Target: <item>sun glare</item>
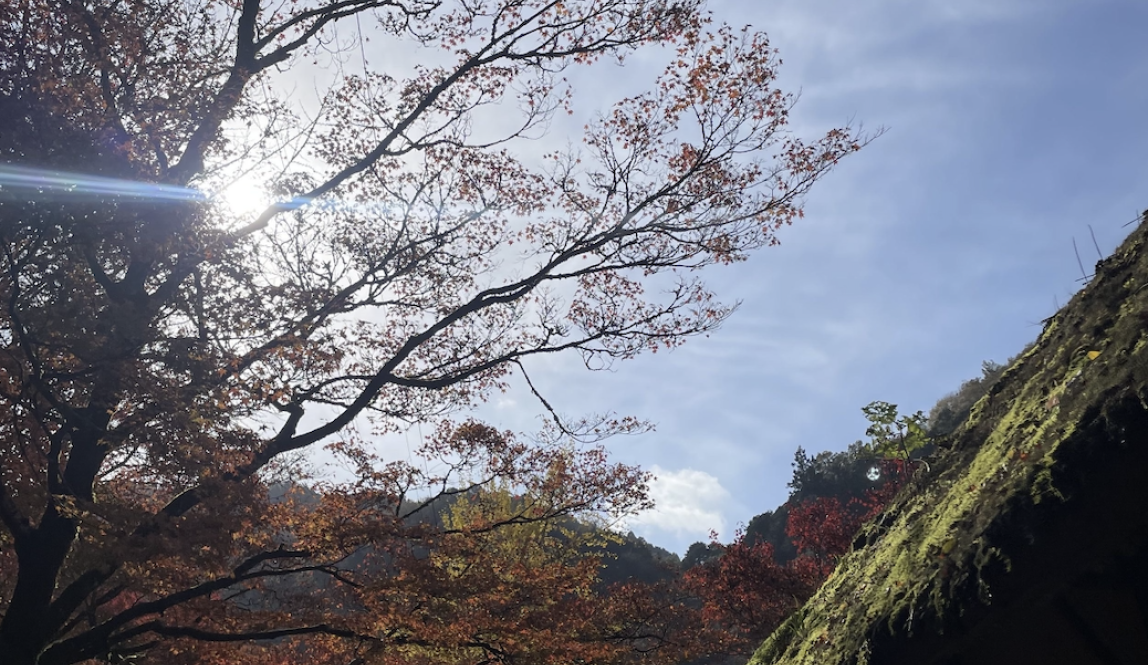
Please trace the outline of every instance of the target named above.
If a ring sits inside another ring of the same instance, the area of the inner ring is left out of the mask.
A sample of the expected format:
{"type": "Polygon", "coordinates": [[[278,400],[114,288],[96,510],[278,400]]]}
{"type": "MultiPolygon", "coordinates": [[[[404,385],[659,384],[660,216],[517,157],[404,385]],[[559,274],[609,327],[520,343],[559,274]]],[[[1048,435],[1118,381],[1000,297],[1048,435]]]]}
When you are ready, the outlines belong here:
{"type": "Polygon", "coordinates": [[[262,184],[252,178],[241,178],[230,183],[218,190],[212,198],[231,213],[242,216],[255,215],[263,211],[274,201],[262,184]]]}

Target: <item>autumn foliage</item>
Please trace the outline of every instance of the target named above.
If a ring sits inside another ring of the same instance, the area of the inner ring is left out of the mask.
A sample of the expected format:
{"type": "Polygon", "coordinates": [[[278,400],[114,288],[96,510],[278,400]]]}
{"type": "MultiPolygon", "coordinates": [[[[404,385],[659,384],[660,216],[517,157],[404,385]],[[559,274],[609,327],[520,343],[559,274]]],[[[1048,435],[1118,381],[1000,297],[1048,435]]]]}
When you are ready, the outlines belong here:
{"type": "MultiPolygon", "coordinates": [[[[623,634],[633,642],[630,652],[616,653],[615,658],[632,661],[644,655],[660,663],[715,662],[748,657],[791,613],[803,605],[832,572],[840,558],[852,550],[861,525],[877,516],[904,485],[919,462],[900,459],[869,459],[881,472],[879,481],[868,481],[868,488],[851,494],[849,484],[821,485],[821,489],[834,487],[836,494],[796,497],[788,508],[786,530],[797,546],[796,558],[776,557],[773,544],[738,533],[730,543],[718,542],[716,533],[701,555],[685,569],[655,584],[631,582],[613,587],[602,597],[599,611],[614,613],[614,625],[625,626],[623,634]]],[[[795,468],[795,476],[810,475],[807,469],[795,468]]],[[[835,455],[850,459],[854,451],[835,455]]]]}
{"type": "Polygon", "coordinates": [[[717,627],[720,652],[741,655],[748,654],[792,612],[804,603],[836,567],[837,561],[851,550],[860,527],[878,515],[899,490],[907,477],[907,466],[901,459],[881,462],[890,476],[887,481],[857,497],[843,498],[835,496],[809,498],[790,508],[786,531],[796,546],[799,556],[783,564],[776,561],[771,543],[748,543],[740,534],[731,544],[722,546],[720,558],[690,569],[685,574],[685,585],[702,599],[701,612],[704,622],[717,627]]]}
{"type": "Polygon", "coordinates": [[[859,528],[879,514],[903,485],[912,470],[913,462],[901,459],[886,459],[875,463],[882,469],[883,483],[856,496],[821,496],[809,498],[791,507],[786,528],[787,535],[793,540],[800,557],[796,564],[813,570],[816,577],[823,579],[833,570],[839,558],[850,551],[859,528]]]}
{"type": "Polygon", "coordinates": [[[0,3],[0,590],[0,661],[8,665],[62,665],[87,661],[210,662],[550,662],[559,652],[601,661],[603,644],[622,645],[621,623],[584,624],[584,608],[591,563],[548,561],[536,544],[521,550],[502,537],[538,543],[529,525],[627,513],[646,505],[643,473],[607,462],[597,439],[643,426],[624,418],[560,419],[539,394],[547,431],[527,440],[455,416],[528,375],[536,357],[569,352],[595,369],[714,330],[732,311],[707,290],[697,270],[745,258],[800,215],[802,198],[822,175],[866,140],[849,128],[806,141],[787,130],[793,98],[774,87],[778,59],[763,34],[712,24],[699,0],[291,0],[16,0],[0,3]],[[541,158],[520,156],[522,140],[543,135],[557,113],[583,111],[563,72],[649,47],[670,57],[648,89],[603,104],[582,134],[541,158]],[[305,499],[272,486],[298,453],[327,447],[350,471],[305,499]],[[447,524],[430,518],[445,502],[496,490],[524,498],[493,512],[476,509],[447,524]],[[375,443],[421,422],[439,430],[405,460],[379,458],[375,443]],[[253,214],[227,204],[226,190],[266,188],[273,201],[253,214]],[[414,53],[424,64],[403,68],[396,52],[414,53]],[[300,87],[317,93],[311,102],[290,96],[300,87]]]}
{"type": "Polygon", "coordinates": [[[748,543],[739,535],[731,544],[721,546],[722,553],[719,558],[692,568],[683,574],[683,587],[697,597],[700,644],[708,655],[747,655],[786,617],[811,595],[821,580],[799,565],[781,564],[775,560],[772,546],[768,543],[748,543]]]}

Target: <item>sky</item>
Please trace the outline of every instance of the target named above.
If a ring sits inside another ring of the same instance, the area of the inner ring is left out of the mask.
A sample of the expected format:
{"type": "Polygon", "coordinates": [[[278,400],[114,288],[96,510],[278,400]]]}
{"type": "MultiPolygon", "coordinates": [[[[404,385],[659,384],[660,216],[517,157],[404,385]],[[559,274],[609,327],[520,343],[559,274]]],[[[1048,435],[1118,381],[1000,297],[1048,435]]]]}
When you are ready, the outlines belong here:
{"type": "MultiPolygon", "coordinates": [[[[848,123],[885,132],[816,185],[806,200],[805,218],[780,232],[781,246],[761,250],[746,263],[712,270],[705,279],[722,299],[742,306],[720,331],[675,350],[620,364],[608,372],[587,372],[575,356],[548,360],[530,367],[534,383],[563,414],[613,411],[654,421],[656,432],[609,441],[615,460],[641,465],[657,474],[651,491],[660,508],[629,520],[628,528],[649,541],[679,554],[714,530],[726,542],[755,515],[784,503],[794,450],[840,450],[864,436],[862,406],[876,399],[896,403],[905,412],[929,409],[937,399],[979,374],[982,360],[1004,361],[1041,333],[1041,323],[1082,286],[1073,241],[1087,271],[1098,259],[1089,226],[1103,255],[1117,246],[1148,202],[1148,7],[1142,0],[772,0],[768,2],[717,0],[710,5],[717,19],[766,31],[783,61],[779,86],[800,94],[792,128],[807,138],[848,123]]],[[[484,410],[484,417],[503,427],[526,431],[536,428],[541,407],[517,388],[484,410]]],[[[641,86],[657,73],[637,57],[603,79],[601,71],[573,79],[575,86],[604,81],[641,86]]]]}
{"type": "MultiPolygon", "coordinates": [[[[571,416],[612,412],[653,422],[656,431],[608,441],[614,459],[653,471],[652,495],[659,506],[621,525],[678,554],[714,533],[727,542],[754,516],[786,501],[794,451],[842,450],[865,434],[861,407],[875,400],[896,403],[903,414],[923,410],[980,373],[982,361],[1006,361],[1039,335],[1042,323],[1079,290],[1090,267],[1119,244],[1148,203],[1148,1],[1133,0],[709,0],[715,20],[766,31],[783,61],[778,86],[800,96],[790,128],[808,140],[845,125],[863,128],[876,138],[815,185],[806,200],[804,218],[779,232],[780,246],[761,249],[747,262],[708,270],[704,278],[721,300],[741,306],[721,330],[676,349],[617,364],[608,371],[588,372],[576,355],[540,356],[527,365],[535,386],[559,412],[571,416]]],[[[640,52],[619,65],[608,62],[568,72],[581,113],[604,110],[617,98],[649,87],[663,66],[657,56],[640,52]]],[[[520,382],[481,409],[478,415],[495,426],[523,432],[537,431],[543,408],[520,382]]],[[[529,149],[538,154],[577,140],[582,118],[560,119],[529,149]]],[[[327,65],[317,63],[290,83],[301,105],[327,65]]],[[[394,50],[372,53],[394,70],[409,69],[422,55],[394,50]]],[[[400,456],[417,445],[418,428],[399,442],[380,442],[400,456]]],[[[266,205],[266,193],[247,187],[253,205],[266,205]]]]}
{"type": "MultiPolygon", "coordinates": [[[[654,422],[657,431],[608,441],[614,459],[653,471],[656,508],[620,526],[678,554],[715,532],[726,543],[753,517],[786,501],[794,451],[842,450],[865,435],[861,407],[877,399],[897,404],[903,414],[923,410],[979,373],[983,361],[1004,362],[1040,334],[1041,322],[1066,303],[1083,284],[1074,241],[1085,270],[1118,245],[1148,202],[1148,1],[1136,0],[709,0],[715,20],[765,31],[783,60],[778,86],[801,97],[791,117],[794,133],[811,139],[848,124],[881,135],[815,185],[805,201],[805,218],[779,232],[780,246],[761,249],[745,263],[708,270],[704,279],[723,301],[741,306],[720,331],[667,353],[645,355],[602,372],[588,372],[576,355],[536,358],[527,367],[536,386],[554,407],[567,416],[614,412],[654,422]]],[[[615,98],[648,88],[663,66],[656,56],[640,52],[620,66],[607,62],[568,72],[580,114],[604,110],[615,98]]],[[[538,429],[543,409],[520,382],[477,413],[495,426],[528,433],[538,429]]],[[[577,141],[584,115],[555,120],[548,135],[524,148],[537,154],[577,141]]],[[[373,43],[372,60],[401,71],[426,56],[373,43]]],[[[290,84],[299,102],[328,65],[320,63],[290,84]]],[[[430,430],[415,428],[401,440],[380,443],[403,456],[430,430]]]]}

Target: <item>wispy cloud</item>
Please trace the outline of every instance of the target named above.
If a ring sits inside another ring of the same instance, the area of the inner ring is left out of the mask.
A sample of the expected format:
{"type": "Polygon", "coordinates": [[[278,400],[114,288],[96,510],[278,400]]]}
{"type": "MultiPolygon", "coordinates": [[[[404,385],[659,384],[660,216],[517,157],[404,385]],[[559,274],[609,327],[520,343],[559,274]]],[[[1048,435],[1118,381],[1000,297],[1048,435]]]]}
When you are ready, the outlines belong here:
{"type": "Polygon", "coordinates": [[[730,499],[730,494],[716,477],[706,472],[688,468],[671,471],[655,465],[650,469],[656,476],[649,489],[657,507],[629,519],[628,525],[635,530],[656,540],[658,536],[689,537],[699,540],[705,540],[711,531],[724,533],[725,523],[723,511],[730,499]]]}
{"type": "MultiPolygon", "coordinates": [[[[1143,132],[1148,96],[1144,85],[1148,47],[1137,31],[1148,19],[1148,3],[1119,0],[882,0],[853,4],[836,0],[777,0],[766,3],[720,0],[712,3],[717,18],[766,30],[782,53],[782,88],[803,93],[793,115],[795,133],[808,138],[852,119],[890,131],[830,174],[809,196],[805,219],[781,231],[782,246],[765,250],[745,264],[710,271],[704,276],[723,301],[744,303],[722,330],[674,351],[619,364],[610,372],[588,373],[575,355],[537,358],[527,364],[532,380],[555,408],[571,416],[610,410],[655,421],[657,432],[609,441],[615,459],[655,470],[658,510],[635,519],[632,528],[658,544],[680,552],[713,529],[724,532],[785,500],[794,449],[842,449],[865,433],[860,407],[877,398],[899,404],[905,410],[928,409],[936,399],[978,373],[982,359],[1005,360],[1040,332],[1039,322],[1079,286],[1072,237],[1092,263],[1088,225],[1092,223],[1103,251],[1110,251],[1128,230],[1120,226],[1148,205],[1148,133],[1143,132]]],[[[572,73],[577,107],[588,113],[649,82],[661,67],[657,55],[572,73]]],[[[505,397],[482,413],[503,427],[530,432],[538,427],[539,402],[517,380],[505,397]]],[[[580,130],[582,118],[557,118],[552,128],[559,142],[580,130]]],[[[538,151],[561,147],[539,141],[538,151]]]]}

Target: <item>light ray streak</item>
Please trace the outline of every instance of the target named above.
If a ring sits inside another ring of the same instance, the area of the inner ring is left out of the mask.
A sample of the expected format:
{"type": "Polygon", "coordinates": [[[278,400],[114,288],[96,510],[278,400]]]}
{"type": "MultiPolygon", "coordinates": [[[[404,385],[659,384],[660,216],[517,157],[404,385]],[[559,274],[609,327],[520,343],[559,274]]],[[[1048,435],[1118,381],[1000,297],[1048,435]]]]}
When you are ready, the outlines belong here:
{"type": "Polygon", "coordinates": [[[9,192],[16,193],[35,192],[38,198],[108,198],[112,197],[166,201],[206,202],[211,198],[200,190],[178,186],[90,175],[79,173],[0,164],[0,197],[9,192]]]}
{"type": "MultiPolygon", "coordinates": [[[[210,194],[194,188],[55,170],[0,163],[0,200],[98,200],[117,199],[204,203],[218,203],[224,195],[223,191],[210,194]]],[[[305,207],[322,210],[331,210],[387,216],[394,214],[399,207],[392,203],[380,202],[351,203],[339,200],[318,199],[298,196],[291,199],[274,202],[265,207],[266,211],[290,212],[305,207]]]]}

